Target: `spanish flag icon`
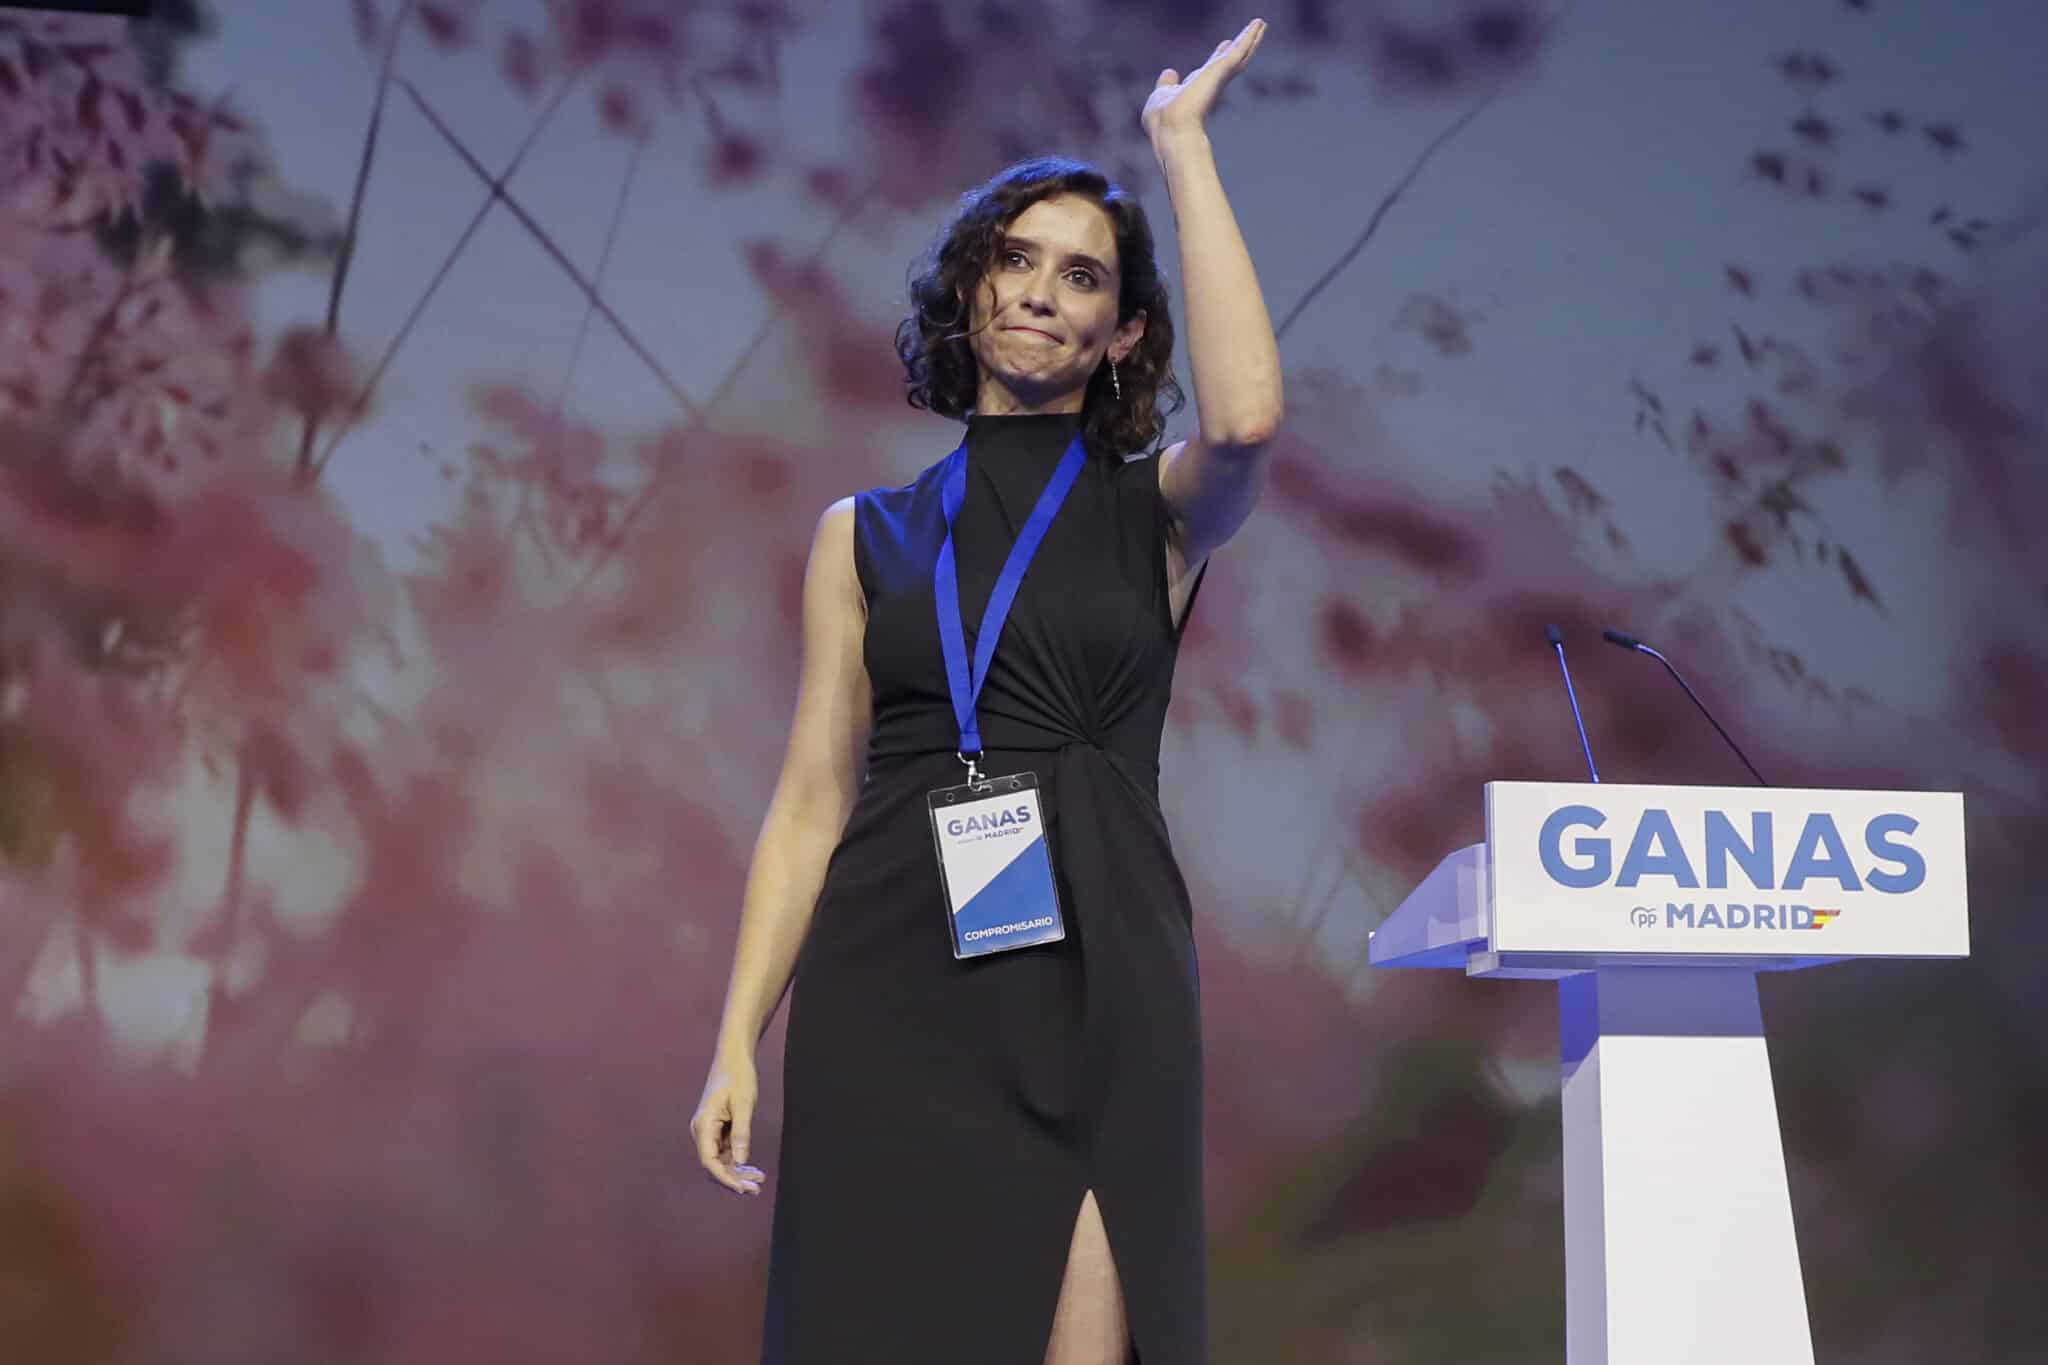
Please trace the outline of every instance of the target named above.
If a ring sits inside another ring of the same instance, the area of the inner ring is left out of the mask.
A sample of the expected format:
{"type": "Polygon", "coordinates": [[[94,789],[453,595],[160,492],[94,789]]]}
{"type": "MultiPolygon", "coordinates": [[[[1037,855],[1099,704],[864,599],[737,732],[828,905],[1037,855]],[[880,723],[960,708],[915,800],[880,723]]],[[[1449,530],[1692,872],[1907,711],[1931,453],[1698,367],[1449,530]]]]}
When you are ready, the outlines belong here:
{"type": "Polygon", "coordinates": [[[1841,913],[1839,909],[1821,909],[1817,908],[1812,911],[1813,919],[1811,928],[1815,930],[1823,929],[1841,913]]]}

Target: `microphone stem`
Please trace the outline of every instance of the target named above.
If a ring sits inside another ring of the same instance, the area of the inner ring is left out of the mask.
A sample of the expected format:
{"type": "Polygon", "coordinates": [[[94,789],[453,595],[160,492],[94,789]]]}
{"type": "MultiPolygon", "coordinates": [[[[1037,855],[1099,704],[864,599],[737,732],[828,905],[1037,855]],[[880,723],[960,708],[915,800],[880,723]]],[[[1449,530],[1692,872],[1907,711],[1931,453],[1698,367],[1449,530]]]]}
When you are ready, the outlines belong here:
{"type": "Polygon", "coordinates": [[[1554,643],[1573,716],[1592,782],[1598,784],[1600,780],[1590,747],[1567,664],[1565,660],[1563,646],[1560,640],[1554,643]]]}
{"type": "Polygon", "coordinates": [[[1772,785],[1766,780],[1679,672],[1662,653],[1648,645],[1637,641],[1635,648],[1657,660],[1681,686],[1698,709],[1709,721],[1759,784],[1767,787],[1772,785]]]}

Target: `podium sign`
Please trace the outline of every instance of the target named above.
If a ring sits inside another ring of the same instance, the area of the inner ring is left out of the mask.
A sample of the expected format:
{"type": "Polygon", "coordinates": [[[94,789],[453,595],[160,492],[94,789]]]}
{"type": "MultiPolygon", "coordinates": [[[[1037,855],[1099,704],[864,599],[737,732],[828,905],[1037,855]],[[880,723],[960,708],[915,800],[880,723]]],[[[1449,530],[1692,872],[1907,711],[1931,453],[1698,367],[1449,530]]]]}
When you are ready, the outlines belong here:
{"type": "Polygon", "coordinates": [[[1961,957],[1969,955],[1962,797],[1953,793],[1651,786],[1614,784],[1491,782],[1485,785],[1492,949],[1502,954],[1522,952],[1762,958],[1961,957]]]}
{"type": "Polygon", "coordinates": [[[1448,968],[1491,979],[1553,979],[1559,991],[1568,1365],[1813,1365],[1811,1336],[1756,976],[1854,957],[1961,957],[1969,955],[1962,796],[1939,793],[1495,782],[1485,786],[1487,843],[1451,852],[1370,938],[1370,961],[1381,967],[1448,968]]]}

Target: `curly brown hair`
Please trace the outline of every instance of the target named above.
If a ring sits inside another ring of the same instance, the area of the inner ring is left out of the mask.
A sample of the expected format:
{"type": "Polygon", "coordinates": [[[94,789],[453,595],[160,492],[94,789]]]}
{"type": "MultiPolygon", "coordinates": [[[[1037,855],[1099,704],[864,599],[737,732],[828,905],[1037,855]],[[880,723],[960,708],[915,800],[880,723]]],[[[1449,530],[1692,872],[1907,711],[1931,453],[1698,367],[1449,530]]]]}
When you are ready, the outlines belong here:
{"type": "Polygon", "coordinates": [[[979,370],[968,340],[973,295],[994,263],[1008,227],[1030,205],[1061,194],[1092,200],[1111,219],[1117,244],[1120,281],[1119,324],[1144,311],[1147,323],[1140,341],[1118,365],[1119,398],[1104,368],[1091,377],[1083,402],[1083,441],[1092,456],[1111,460],[1158,448],[1168,416],[1180,408],[1185,398],[1172,370],[1174,335],[1166,285],[1159,269],[1149,220],[1140,202],[1089,163],[1061,157],[1042,157],[1013,164],[962,197],[960,208],[914,267],[909,286],[912,311],[896,328],[896,348],[905,368],[910,406],[963,420],[975,406],[979,370]]]}

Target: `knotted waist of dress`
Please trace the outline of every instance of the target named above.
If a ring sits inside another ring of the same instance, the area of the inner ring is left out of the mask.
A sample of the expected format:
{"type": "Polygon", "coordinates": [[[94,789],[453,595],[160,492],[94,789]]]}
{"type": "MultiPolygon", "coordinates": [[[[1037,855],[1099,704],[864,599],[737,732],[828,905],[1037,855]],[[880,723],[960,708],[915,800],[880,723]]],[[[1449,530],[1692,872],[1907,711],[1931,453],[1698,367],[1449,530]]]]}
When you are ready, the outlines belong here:
{"type": "MultiPolygon", "coordinates": [[[[1128,787],[1156,809],[1158,805],[1158,765],[1149,754],[1127,752],[1083,735],[1009,723],[985,727],[983,772],[992,776],[1018,771],[1038,771],[1045,777],[1045,764],[1054,765],[1053,781],[1055,794],[1059,785],[1057,774],[1079,765],[1110,769],[1128,787]]],[[[881,736],[870,746],[868,769],[871,779],[915,768],[936,786],[965,780],[966,769],[945,732],[949,724],[934,724],[913,748],[904,736],[881,736]]]]}

